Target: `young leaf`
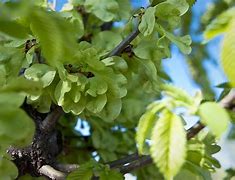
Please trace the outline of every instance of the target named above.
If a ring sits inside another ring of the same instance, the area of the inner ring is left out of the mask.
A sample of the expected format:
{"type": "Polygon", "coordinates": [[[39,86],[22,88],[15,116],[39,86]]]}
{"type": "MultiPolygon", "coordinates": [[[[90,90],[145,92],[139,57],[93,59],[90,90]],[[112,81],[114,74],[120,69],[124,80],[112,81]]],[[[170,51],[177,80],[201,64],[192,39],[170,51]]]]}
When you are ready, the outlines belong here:
{"type": "Polygon", "coordinates": [[[155,9],[154,7],[151,7],[147,8],[147,9],[142,17],[141,22],[139,25],[139,31],[145,36],[146,36],[150,35],[153,31],[155,24],[155,9]]]}
{"type": "Polygon", "coordinates": [[[184,161],[186,154],[186,134],[180,117],[177,116],[168,111],[165,111],[159,119],[155,125],[152,134],[151,138],[152,142],[150,152],[151,150],[151,155],[154,161],[167,180],[171,180],[179,171],[184,162],[184,161]]]}
{"type": "Polygon", "coordinates": [[[142,115],[139,121],[137,128],[136,139],[138,150],[140,154],[144,154],[144,147],[145,141],[151,133],[157,118],[156,112],[160,110],[164,107],[164,104],[153,103],[153,107],[152,105],[150,109],[148,109],[146,113],[142,115]]]}
{"type": "Polygon", "coordinates": [[[199,115],[201,118],[202,123],[206,124],[213,134],[219,137],[225,132],[228,127],[229,121],[230,119],[228,113],[221,107],[216,103],[214,102],[207,102],[200,105],[199,110],[199,115]]]}
{"type": "Polygon", "coordinates": [[[225,73],[230,81],[232,87],[235,87],[235,70],[234,72],[235,66],[235,60],[234,62],[235,53],[234,49],[235,45],[235,30],[234,32],[235,26],[235,19],[232,20],[230,24],[224,38],[222,48],[222,65],[225,72],[225,73]]]}
{"type": "Polygon", "coordinates": [[[26,69],[25,73],[24,74],[26,78],[31,80],[38,81],[40,80],[43,84],[43,87],[46,87],[50,85],[54,78],[56,73],[55,69],[45,64],[35,64],[30,67],[31,68],[26,69]]]}

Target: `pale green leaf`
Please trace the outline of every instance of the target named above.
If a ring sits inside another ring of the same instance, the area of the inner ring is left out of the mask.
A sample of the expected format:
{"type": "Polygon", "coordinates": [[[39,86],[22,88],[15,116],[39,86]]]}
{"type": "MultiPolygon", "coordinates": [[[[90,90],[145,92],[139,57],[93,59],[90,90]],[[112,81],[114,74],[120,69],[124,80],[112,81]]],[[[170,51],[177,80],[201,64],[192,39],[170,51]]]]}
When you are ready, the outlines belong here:
{"type": "Polygon", "coordinates": [[[67,81],[62,81],[62,80],[57,84],[54,95],[57,102],[59,106],[63,105],[64,101],[64,99],[65,93],[69,92],[71,89],[71,83],[67,81]]]}
{"type": "Polygon", "coordinates": [[[155,125],[152,134],[151,141],[152,139],[151,150],[151,156],[161,172],[163,173],[164,177],[168,180],[173,179],[173,178],[179,171],[184,162],[186,155],[186,134],[180,117],[177,116],[168,111],[165,111],[159,119],[155,125]]]}
{"type": "Polygon", "coordinates": [[[203,123],[208,126],[212,133],[218,137],[219,137],[227,130],[230,118],[229,117],[228,113],[218,104],[214,102],[207,102],[200,105],[199,110],[199,115],[201,118],[202,123],[203,123]]]}
{"type": "Polygon", "coordinates": [[[146,113],[143,114],[140,119],[137,127],[136,140],[138,148],[138,150],[140,154],[144,154],[144,150],[145,140],[149,137],[151,133],[155,123],[156,123],[157,117],[156,113],[164,107],[164,104],[153,103],[150,109],[148,108],[146,112],[146,113]]]}
{"type": "Polygon", "coordinates": [[[155,8],[153,7],[149,7],[145,12],[143,16],[142,15],[141,23],[139,25],[139,31],[145,36],[146,36],[150,35],[153,31],[155,24],[155,8]]]}
{"type": "Polygon", "coordinates": [[[165,84],[161,85],[161,87],[164,93],[169,96],[173,98],[175,99],[173,100],[181,101],[183,105],[184,103],[185,105],[186,106],[191,106],[195,103],[194,102],[193,96],[192,98],[187,92],[180,88],[174,86],[170,84],[165,84]]]}
{"type": "Polygon", "coordinates": [[[228,29],[225,35],[222,46],[221,59],[222,57],[222,64],[224,71],[228,78],[233,88],[234,86],[235,88],[235,59],[234,61],[235,53],[234,49],[235,47],[235,30],[234,32],[235,26],[235,18],[230,24],[228,29]]]}
{"type": "Polygon", "coordinates": [[[233,18],[235,14],[235,8],[233,7],[231,8],[230,8],[219,15],[207,26],[205,31],[204,33],[204,37],[208,40],[209,40],[221,34],[226,32],[230,22],[233,18]]]}
{"type": "Polygon", "coordinates": [[[52,82],[54,78],[56,73],[55,69],[45,64],[35,64],[30,67],[31,68],[26,69],[26,70],[24,74],[26,78],[32,80],[37,81],[41,81],[43,83],[43,87],[45,87],[49,86],[52,82]]]}

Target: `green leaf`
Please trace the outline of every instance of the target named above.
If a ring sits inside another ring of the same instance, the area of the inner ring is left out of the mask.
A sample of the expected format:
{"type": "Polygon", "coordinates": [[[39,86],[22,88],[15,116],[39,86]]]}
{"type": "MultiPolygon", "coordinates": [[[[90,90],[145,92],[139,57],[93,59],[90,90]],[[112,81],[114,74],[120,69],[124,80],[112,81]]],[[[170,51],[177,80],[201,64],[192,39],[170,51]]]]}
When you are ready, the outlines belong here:
{"type": "Polygon", "coordinates": [[[153,31],[155,24],[155,11],[156,9],[154,7],[151,7],[147,8],[147,9],[142,17],[141,22],[139,25],[139,31],[145,36],[146,36],[150,35],[153,31]]]}
{"type": "Polygon", "coordinates": [[[235,60],[234,62],[235,53],[234,49],[235,45],[235,30],[234,32],[235,24],[235,18],[230,24],[228,28],[227,32],[225,35],[223,42],[221,55],[222,61],[222,65],[225,72],[230,82],[232,87],[235,87],[235,70],[234,72],[235,66],[235,60]]]}
{"type": "Polygon", "coordinates": [[[69,180],[81,179],[82,180],[89,180],[91,179],[93,175],[93,171],[92,170],[93,166],[92,166],[88,163],[81,165],[78,169],[69,174],[66,179],[69,180]]]}
{"type": "Polygon", "coordinates": [[[1,107],[0,112],[0,137],[1,145],[6,146],[18,144],[16,145],[25,145],[32,141],[33,136],[35,128],[34,127],[34,123],[22,109],[20,109],[5,105],[6,106],[1,107]]]}
{"type": "Polygon", "coordinates": [[[100,174],[100,180],[111,180],[109,179],[116,180],[123,180],[124,178],[122,174],[121,173],[114,170],[105,170],[104,172],[103,170],[100,174]]]}
{"type": "Polygon", "coordinates": [[[92,99],[87,103],[86,108],[90,111],[94,113],[97,113],[101,111],[104,107],[107,102],[107,99],[106,94],[102,94],[104,95],[100,95],[92,99]]]}
{"type": "Polygon", "coordinates": [[[151,141],[152,139],[151,150],[151,155],[154,161],[159,168],[160,172],[162,172],[165,178],[168,180],[172,179],[179,171],[184,162],[184,161],[186,154],[186,134],[180,117],[177,116],[168,111],[165,111],[159,119],[155,125],[152,134],[151,141]]]}
{"type": "Polygon", "coordinates": [[[186,0],[167,0],[167,2],[168,2],[175,6],[175,8],[179,10],[180,14],[180,16],[181,16],[187,12],[189,8],[189,6],[186,0]]]}
{"type": "Polygon", "coordinates": [[[22,93],[30,95],[39,95],[42,89],[42,85],[41,82],[37,82],[25,79],[24,77],[18,77],[12,80],[5,86],[0,90],[2,92],[9,92],[22,93]]]}
{"type": "Polygon", "coordinates": [[[76,50],[76,33],[75,26],[67,20],[64,19],[54,12],[44,11],[40,9],[34,8],[32,13],[30,14],[31,26],[30,26],[32,31],[35,36],[39,39],[42,51],[42,53],[46,59],[46,60],[50,65],[57,66],[58,62],[61,61],[65,61],[69,58],[70,58],[75,54],[76,50]]]}
{"type": "Polygon", "coordinates": [[[103,54],[108,52],[112,50],[113,49],[122,41],[122,38],[120,34],[110,31],[104,31],[97,33],[92,40],[92,44],[95,46],[97,50],[103,54]]]}
{"type": "Polygon", "coordinates": [[[229,25],[235,14],[235,8],[233,7],[231,8],[230,8],[219,15],[206,27],[204,34],[205,39],[209,40],[221,34],[221,33],[225,33],[227,30],[229,25]]]}
{"type": "Polygon", "coordinates": [[[104,109],[98,114],[99,117],[103,119],[103,120],[108,122],[112,121],[117,118],[121,111],[122,103],[121,99],[111,98],[113,97],[108,97],[108,99],[104,109]]]}
{"type": "Polygon", "coordinates": [[[25,95],[17,93],[11,92],[4,92],[0,93],[0,104],[1,106],[8,105],[14,107],[19,107],[23,104],[25,97],[25,95]]]}
{"type": "Polygon", "coordinates": [[[16,179],[18,174],[18,170],[14,163],[9,160],[2,157],[0,157],[0,169],[1,179],[8,180],[16,179]]]}
{"type": "Polygon", "coordinates": [[[177,45],[177,46],[181,51],[182,53],[186,54],[190,54],[192,49],[191,49],[190,45],[192,41],[190,36],[188,35],[182,37],[178,37],[166,31],[165,30],[165,34],[168,39],[177,45]]]}
{"type": "Polygon", "coordinates": [[[218,137],[219,137],[227,130],[230,118],[229,117],[228,113],[218,104],[214,102],[207,102],[200,105],[198,113],[201,118],[202,122],[203,123],[208,126],[212,133],[218,137]]]}
{"type": "Polygon", "coordinates": [[[137,128],[136,139],[138,150],[140,154],[145,154],[144,151],[145,140],[149,137],[151,133],[155,123],[156,123],[157,119],[157,117],[156,113],[162,109],[163,107],[164,109],[164,104],[154,103],[153,102],[150,109],[147,109],[146,113],[143,114],[140,119],[137,128]]]}
{"type": "Polygon", "coordinates": [[[94,97],[97,97],[95,96],[103,94],[107,91],[108,87],[107,83],[100,78],[96,77],[94,77],[89,80],[90,84],[90,88],[87,91],[87,93],[94,97]]]}
{"type": "Polygon", "coordinates": [[[92,13],[97,17],[103,21],[106,22],[113,21],[116,16],[117,11],[118,13],[118,7],[119,7],[118,3],[114,0],[95,0],[97,1],[91,0],[86,0],[84,5],[87,11],[92,13]]]}
{"type": "Polygon", "coordinates": [[[35,64],[30,67],[31,68],[26,69],[25,73],[24,74],[27,79],[36,81],[40,81],[44,84],[43,85],[44,88],[50,85],[52,82],[55,76],[56,72],[53,68],[45,64],[35,64]]]}
{"type": "Polygon", "coordinates": [[[180,15],[180,11],[174,6],[175,5],[170,3],[166,1],[161,3],[160,3],[155,6],[156,8],[156,14],[155,12],[156,17],[157,17],[163,20],[169,20],[166,18],[171,17],[178,16],[180,15]]]}
{"type": "Polygon", "coordinates": [[[0,18],[0,24],[1,24],[0,28],[0,32],[2,32],[6,34],[15,38],[23,39],[27,37],[28,35],[28,29],[21,25],[15,21],[5,19],[1,17],[0,18]]]}
{"type": "Polygon", "coordinates": [[[71,89],[71,83],[67,81],[63,81],[61,80],[57,85],[55,89],[54,95],[57,102],[59,106],[63,105],[64,101],[64,99],[65,93],[69,92],[71,89]]]}
{"type": "Polygon", "coordinates": [[[136,60],[140,63],[144,70],[144,71],[148,77],[151,81],[157,83],[158,79],[157,78],[157,70],[154,63],[149,59],[140,59],[136,58],[136,60]]]}

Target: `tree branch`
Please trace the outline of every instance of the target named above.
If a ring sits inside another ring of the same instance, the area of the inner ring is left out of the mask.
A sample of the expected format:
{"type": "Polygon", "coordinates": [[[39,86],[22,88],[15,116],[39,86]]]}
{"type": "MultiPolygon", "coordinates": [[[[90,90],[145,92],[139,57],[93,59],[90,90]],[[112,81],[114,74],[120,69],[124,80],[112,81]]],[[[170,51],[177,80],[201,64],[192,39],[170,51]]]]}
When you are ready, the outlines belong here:
{"type": "Polygon", "coordinates": [[[66,178],[66,174],[59,171],[48,165],[44,165],[39,169],[39,173],[43,176],[45,176],[53,180],[65,180],[66,178]]]}
{"type": "Polygon", "coordinates": [[[47,115],[47,116],[43,121],[41,125],[41,129],[44,131],[47,131],[48,132],[54,129],[56,123],[59,119],[64,113],[61,107],[57,106],[52,112],[47,115]]]}
{"type": "Polygon", "coordinates": [[[114,49],[107,55],[103,57],[105,58],[113,56],[117,56],[121,54],[120,53],[124,50],[126,46],[138,36],[140,32],[138,28],[138,24],[137,27],[135,27],[134,31],[129,35],[118,45],[114,49]]]}

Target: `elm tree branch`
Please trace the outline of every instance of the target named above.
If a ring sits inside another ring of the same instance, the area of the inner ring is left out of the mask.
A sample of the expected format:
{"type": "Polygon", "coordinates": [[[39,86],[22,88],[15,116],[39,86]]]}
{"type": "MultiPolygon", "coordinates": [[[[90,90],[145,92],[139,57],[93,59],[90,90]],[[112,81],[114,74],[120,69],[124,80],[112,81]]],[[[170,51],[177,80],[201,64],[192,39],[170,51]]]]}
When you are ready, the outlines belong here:
{"type": "Polygon", "coordinates": [[[59,119],[64,113],[61,107],[57,106],[52,112],[47,115],[47,116],[43,121],[41,125],[42,130],[45,131],[49,132],[50,131],[54,129],[56,123],[59,119]]]}

